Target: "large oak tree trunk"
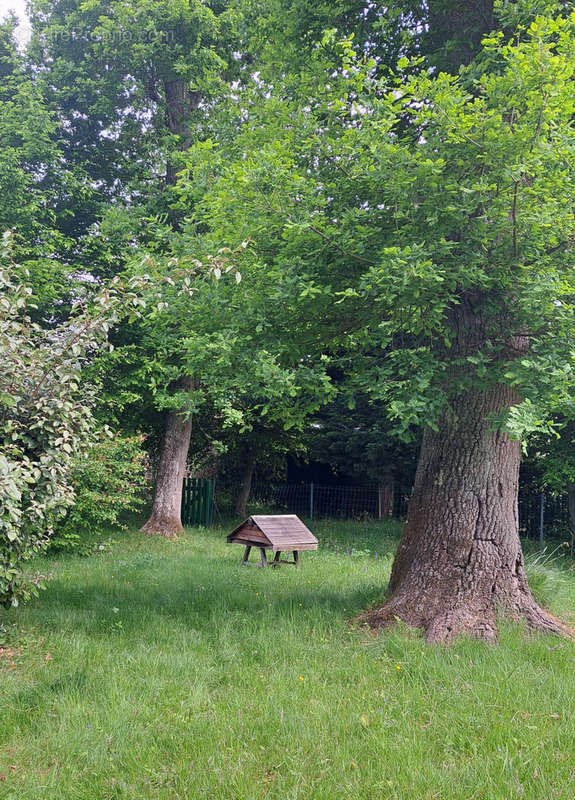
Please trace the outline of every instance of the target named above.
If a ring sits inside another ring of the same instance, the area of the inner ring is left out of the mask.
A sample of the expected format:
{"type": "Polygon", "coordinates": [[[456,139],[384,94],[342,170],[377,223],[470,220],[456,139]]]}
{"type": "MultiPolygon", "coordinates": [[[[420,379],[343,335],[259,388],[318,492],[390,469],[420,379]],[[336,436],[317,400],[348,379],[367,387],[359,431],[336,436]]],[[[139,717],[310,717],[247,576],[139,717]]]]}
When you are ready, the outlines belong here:
{"type": "Polygon", "coordinates": [[[437,431],[425,431],[408,517],[393,566],[389,588],[391,597],[383,608],[369,612],[365,617],[374,627],[393,622],[397,616],[408,625],[423,628],[428,641],[448,641],[458,634],[466,632],[491,641],[497,637],[497,611],[507,611],[512,617],[525,619],[530,626],[559,633],[561,625],[535,603],[527,584],[518,530],[517,494],[521,444],[492,429],[485,415],[508,405],[512,398],[508,387],[496,386],[491,391],[466,393],[457,400],[451,413],[442,420],[437,431]]]}
{"type": "MultiPolygon", "coordinates": [[[[384,606],[366,613],[364,619],[374,627],[391,624],[398,618],[410,626],[422,628],[429,642],[448,642],[456,635],[466,633],[488,640],[497,638],[497,613],[502,611],[517,619],[523,619],[532,627],[558,633],[563,630],[561,623],[539,607],[532,596],[527,583],[518,531],[518,480],[521,451],[520,442],[511,440],[503,431],[494,430],[490,416],[510,407],[518,399],[513,390],[500,383],[482,390],[471,388],[455,397],[435,430],[427,429],[424,435],[408,516],[392,568],[389,590],[391,596],[384,606]]],[[[456,357],[476,353],[487,335],[477,299],[475,303],[467,297],[452,313],[451,321],[455,335],[451,356],[456,357]]],[[[520,351],[527,347],[526,337],[518,337],[509,350],[520,351]]]]}
{"type": "MultiPolygon", "coordinates": [[[[465,296],[452,308],[448,320],[453,336],[452,350],[439,356],[454,360],[445,385],[460,386],[436,430],[425,430],[408,517],[392,569],[387,604],[364,614],[364,619],[374,627],[393,623],[398,617],[410,626],[422,627],[429,642],[447,642],[462,632],[491,641],[497,637],[497,615],[499,610],[528,623],[531,627],[557,633],[565,631],[564,626],[537,605],[528,587],[518,532],[518,477],[521,454],[520,443],[493,429],[489,416],[503,411],[519,400],[508,386],[478,382],[473,373],[465,374],[465,359],[481,351],[498,327],[484,318],[486,295],[465,296]]],[[[441,68],[456,72],[461,64],[471,62],[482,36],[494,26],[492,0],[454,4],[439,0],[429,0],[430,43],[441,68]]],[[[525,334],[510,340],[500,358],[509,359],[526,351],[528,343],[525,334]]],[[[505,328],[504,298],[499,297],[494,305],[501,303],[500,329],[505,328]]]]}
{"type": "MultiPolygon", "coordinates": [[[[191,417],[178,412],[169,412],[166,416],[166,422],[157,466],[153,505],[150,517],[141,530],[151,534],[159,534],[166,537],[177,536],[183,532],[181,520],[181,506],[182,490],[191,435],[192,423],[191,417]]],[[[192,389],[192,378],[184,377],[178,383],[178,388],[192,389]]]]}

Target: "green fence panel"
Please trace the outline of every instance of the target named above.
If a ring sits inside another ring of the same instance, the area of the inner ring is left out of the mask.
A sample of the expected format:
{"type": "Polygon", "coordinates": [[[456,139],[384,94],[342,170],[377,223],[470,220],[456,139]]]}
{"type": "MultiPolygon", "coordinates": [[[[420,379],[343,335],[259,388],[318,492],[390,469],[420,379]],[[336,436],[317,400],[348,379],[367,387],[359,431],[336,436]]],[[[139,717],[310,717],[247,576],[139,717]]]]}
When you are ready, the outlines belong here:
{"type": "Polygon", "coordinates": [[[182,523],[185,525],[198,525],[206,527],[211,527],[213,516],[214,482],[208,479],[185,478],[183,484],[181,511],[182,523]]]}

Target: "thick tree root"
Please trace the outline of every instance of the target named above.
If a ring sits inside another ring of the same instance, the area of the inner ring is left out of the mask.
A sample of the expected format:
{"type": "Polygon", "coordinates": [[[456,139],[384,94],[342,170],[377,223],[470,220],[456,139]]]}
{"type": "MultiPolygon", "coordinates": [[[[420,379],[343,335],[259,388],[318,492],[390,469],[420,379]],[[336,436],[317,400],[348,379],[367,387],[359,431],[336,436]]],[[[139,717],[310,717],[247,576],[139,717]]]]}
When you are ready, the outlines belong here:
{"type": "Polygon", "coordinates": [[[490,601],[481,602],[473,599],[449,605],[432,603],[419,603],[412,595],[407,597],[402,593],[396,593],[383,606],[368,610],[357,619],[360,624],[366,624],[373,630],[390,627],[400,621],[409,627],[422,629],[427,643],[451,644],[458,636],[466,635],[488,642],[498,642],[497,622],[498,612],[516,622],[525,622],[530,629],[549,633],[571,639],[575,638],[575,631],[536,604],[530,594],[514,598],[513,602],[500,603],[496,605],[490,601]]]}
{"type": "Polygon", "coordinates": [[[158,535],[167,538],[176,538],[184,533],[184,529],[180,521],[181,520],[168,519],[152,516],[140,530],[150,535],[158,535]]]}

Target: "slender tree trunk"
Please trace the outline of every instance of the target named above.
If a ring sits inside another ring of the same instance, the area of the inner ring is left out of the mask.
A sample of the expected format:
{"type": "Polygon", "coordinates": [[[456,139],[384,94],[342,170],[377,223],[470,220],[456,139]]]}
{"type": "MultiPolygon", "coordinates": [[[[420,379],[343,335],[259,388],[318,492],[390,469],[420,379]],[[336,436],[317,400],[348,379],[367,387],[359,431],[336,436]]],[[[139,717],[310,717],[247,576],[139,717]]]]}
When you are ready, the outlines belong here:
{"type": "Polygon", "coordinates": [[[383,482],[378,486],[378,516],[380,519],[394,516],[395,481],[392,470],[386,470],[383,478],[383,482]]]}
{"type": "Polygon", "coordinates": [[[568,483],[568,507],[570,522],[571,537],[570,538],[570,550],[571,560],[573,560],[573,548],[575,540],[575,482],[568,483]]]}
{"type": "MultiPolygon", "coordinates": [[[[538,607],[528,587],[518,532],[518,480],[521,451],[520,443],[512,440],[503,432],[494,430],[489,418],[516,403],[518,399],[511,387],[496,384],[482,391],[472,388],[456,397],[439,423],[437,431],[426,429],[424,436],[408,516],[394,561],[389,587],[390,596],[385,606],[367,612],[363,619],[375,627],[391,624],[398,618],[410,626],[422,628],[429,642],[447,642],[464,632],[489,641],[497,638],[497,615],[500,610],[517,619],[523,619],[532,627],[557,633],[566,631],[560,622],[538,607]]],[[[452,350],[454,357],[476,352],[486,333],[480,313],[465,299],[452,313],[452,323],[457,336],[452,350]]],[[[520,337],[513,345],[514,350],[527,348],[526,337],[520,337]]]]}
{"type": "MultiPolygon", "coordinates": [[[[159,534],[167,537],[176,536],[183,532],[181,520],[181,496],[191,435],[191,418],[180,412],[169,412],[166,416],[159,461],[157,467],[153,506],[151,516],[142,529],[150,534],[159,534]]],[[[179,148],[185,151],[190,145],[191,141],[187,123],[190,112],[197,107],[200,101],[200,94],[189,90],[187,82],[179,78],[164,79],[163,84],[167,126],[171,133],[179,136],[179,148]]],[[[169,155],[166,171],[166,185],[175,185],[177,178],[177,168],[169,155]]],[[[191,376],[185,376],[177,382],[176,388],[193,388],[193,380],[191,376]]],[[[172,228],[177,229],[178,225],[177,211],[172,210],[171,215],[172,228]]]]}
{"type": "MultiPolygon", "coordinates": [[[[151,534],[157,534],[167,537],[177,536],[183,532],[181,520],[181,507],[182,489],[191,434],[192,424],[191,418],[177,412],[169,412],[166,416],[165,428],[160,450],[160,457],[157,466],[153,505],[150,517],[141,530],[151,534]]],[[[178,382],[177,388],[192,389],[192,378],[185,377],[178,382]]]]}
{"type": "MultiPolygon", "coordinates": [[[[178,147],[179,151],[186,151],[190,147],[192,140],[189,125],[189,117],[192,111],[198,108],[201,98],[201,92],[191,92],[186,81],[180,78],[164,79],[164,89],[166,108],[166,123],[170,132],[179,137],[178,147]]],[[[174,163],[172,158],[168,158],[166,181],[167,185],[175,185],[177,181],[177,167],[174,163]]]]}
{"type": "Polygon", "coordinates": [[[428,4],[429,22],[428,47],[431,52],[432,60],[439,68],[457,74],[461,65],[468,65],[478,52],[483,37],[495,28],[494,5],[493,0],[461,0],[455,4],[452,0],[429,0],[428,4]]]}
{"type": "Polygon", "coordinates": [[[247,505],[251,489],[252,482],[256,461],[256,456],[255,451],[249,450],[246,455],[244,462],[244,470],[241,490],[237,498],[235,509],[235,513],[241,517],[245,517],[247,513],[247,505]]]}

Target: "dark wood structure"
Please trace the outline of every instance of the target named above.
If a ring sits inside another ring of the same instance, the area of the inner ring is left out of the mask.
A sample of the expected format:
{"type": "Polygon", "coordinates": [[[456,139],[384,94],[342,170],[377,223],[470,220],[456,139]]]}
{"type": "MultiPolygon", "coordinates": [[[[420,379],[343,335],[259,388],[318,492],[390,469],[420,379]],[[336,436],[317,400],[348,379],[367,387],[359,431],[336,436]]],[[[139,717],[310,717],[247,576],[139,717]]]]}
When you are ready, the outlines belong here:
{"type": "Polygon", "coordinates": [[[245,549],[242,564],[248,564],[249,555],[252,547],[259,547],[261,557],[259,566],[264,567],[268,564],[266,550],[270,550],[276,554],[271,565],[288,564],[298,565],[299,550],[316,550],[318,546],[318,540],[296,515],[253,515],[243,522],[227,536],[227,542],[245,544],[245,549]],[[293,551],[293,561],[282,560],[280,554],[285,551],[293,551]]]}

